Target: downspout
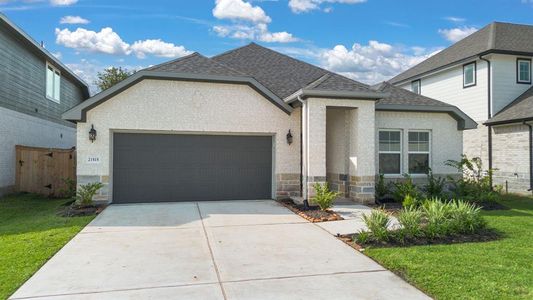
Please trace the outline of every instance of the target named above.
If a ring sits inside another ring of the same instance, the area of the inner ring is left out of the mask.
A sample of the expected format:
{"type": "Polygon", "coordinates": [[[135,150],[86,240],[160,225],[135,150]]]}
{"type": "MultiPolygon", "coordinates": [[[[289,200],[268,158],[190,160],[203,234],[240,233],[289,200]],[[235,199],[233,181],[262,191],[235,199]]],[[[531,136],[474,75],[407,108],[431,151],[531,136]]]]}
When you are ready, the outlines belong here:
{"type": "Polygon", "coordinates": [[[301,173],[300,188],[301,195],[303,199],[304,208],[306,209],[309,207],[308,198],[307,184],[308,172],[308,151],[307,146],[304,152],[304,140],[307,145],[308,136],[308,106],[306,102],[300,97],[302,96],[297,96],[297,100],[302,104],[301,117],[302,118],[301,125],[300,154],[300,169],[301,173]],[[303,193],[305,188],[305,194],[303,193]],[[304,161],[305,163],[305,169],[304,166],[304,161]]]}
{"type": "MultiPolygon", "coordinates": [[[[492,109],[491,104],[492,106],[491,95],[491,62],[480,54],[479,59],[485,61],[487,64],[487,95],[488,119],[492,118],[492,109]]],[[[492,170],[493,168],[493,159],[492,154],[493,150],[492,143],[492,129],[491,125],[488,125],[488,153],[489,175],[489,183],[492,190],[493,184],[492,170]]]]}
{"type": "Polygon", "coordinates": [[[530,178],[530,189],[529,187],[528,191],[533,191],[533,126],[525,121],[524,120],[523,124],[529,127],[529,162],[530,168],[529,172],[530,178]]]}

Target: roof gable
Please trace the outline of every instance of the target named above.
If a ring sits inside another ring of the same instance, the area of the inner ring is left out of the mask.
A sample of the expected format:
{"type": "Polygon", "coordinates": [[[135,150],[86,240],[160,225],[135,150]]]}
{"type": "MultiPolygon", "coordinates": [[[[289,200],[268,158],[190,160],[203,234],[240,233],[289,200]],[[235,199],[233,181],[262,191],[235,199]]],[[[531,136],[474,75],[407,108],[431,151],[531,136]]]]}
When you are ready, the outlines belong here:
{"type": "Polygon", "coordinates": [[[520,122],[524,121],[533,120],[533,87],[531,87],[521,95],[485,123],[491,125],[520,122]]]}

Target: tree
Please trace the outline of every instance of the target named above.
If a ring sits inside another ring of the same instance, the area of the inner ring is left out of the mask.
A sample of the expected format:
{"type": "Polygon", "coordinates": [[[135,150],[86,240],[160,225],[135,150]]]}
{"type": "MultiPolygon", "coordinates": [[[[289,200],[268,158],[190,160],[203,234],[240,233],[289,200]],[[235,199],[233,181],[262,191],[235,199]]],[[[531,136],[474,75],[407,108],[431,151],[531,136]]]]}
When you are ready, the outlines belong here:
{"type": "Polygon", "coordinates": [[[121,67],[116,68],[116,67],[105,68],[102,72],[97,72],[97,79],[94,83],[98,86],[101,92],[113,86],[126,78],[136,72],[134,71],[130,71],[121,67]]]}

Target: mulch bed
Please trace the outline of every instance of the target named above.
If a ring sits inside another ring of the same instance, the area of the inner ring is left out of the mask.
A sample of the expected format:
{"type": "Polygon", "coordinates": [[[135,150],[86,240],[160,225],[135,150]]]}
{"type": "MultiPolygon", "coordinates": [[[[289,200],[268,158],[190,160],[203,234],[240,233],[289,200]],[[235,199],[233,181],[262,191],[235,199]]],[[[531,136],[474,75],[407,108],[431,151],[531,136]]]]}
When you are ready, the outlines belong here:
{"type": "Polygon", "coordinates": [[[334,212],[329,210],[325,211],[320,210],[319,206],[311,206],[311,205],[307,208],[303,205],[294,203],[294,201],[290,199],[277,200],[277,201],[298,215],[309,221],[314,223],[319,222],[331,221],[344,220],[341,216],[334,212]]]}
{"type": "Polygon", "coordinates": [[[59,215],[63,217],[72,217],[83,216],[96,215],[103,211],[106,207],[108,205],[104,204],[101,204],[85,206],[79,206],[72,203],[70,205],[66,205],[65,208],[58,212],[58,216],[59,215]]]}
{"type": "Polygon", "coordinates": [[[477,203],[475,203],[479,206],[484,210],[509,210],[510,208],[497,202],[491,201],[486,201],[477,203]]]}
{"type": "Polygon", "coordinates": [[[451,244],[475,242],[484,242],[497,240],[503,237],[501,233],[491,229],[485,229],[474,234],[463,234],[437,238],[433,239],[425,238],[420,238],[405,240],[403,243],[397,240],[392,240],[385,242],[370,241],[367,243],[361,245],[356,243],[354,234],[344,235],[337,235],[338,238],[358,251],[363,251],[367,247],[404,247],[426,245],[451,244]]]}

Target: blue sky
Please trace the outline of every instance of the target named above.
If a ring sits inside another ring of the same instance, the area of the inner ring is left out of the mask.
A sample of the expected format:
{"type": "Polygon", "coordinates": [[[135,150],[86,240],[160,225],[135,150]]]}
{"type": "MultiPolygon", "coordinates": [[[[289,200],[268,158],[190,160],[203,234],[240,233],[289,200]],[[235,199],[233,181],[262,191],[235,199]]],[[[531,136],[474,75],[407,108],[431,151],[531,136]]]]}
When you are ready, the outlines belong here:
{"type": "Polygon", "coordinates": [[[128,1],[72,0],[0,0],[0,10],[36,40],[44,42],[47,48],[91,84],[97,71],[110,66],[121,66],[131,69],[139,69],[196,51],[209,56],[246,44],[252,41],[367,83],[382,81],[410,67],[454,42],[493,21],[531,24],[533,15],[533,0],[438,1],[418,0],[268,0],[128,1]]]}

